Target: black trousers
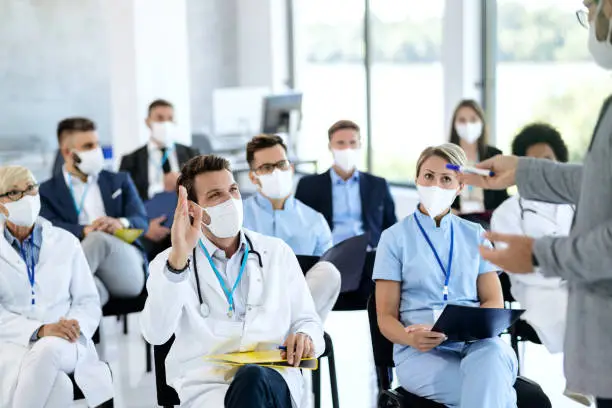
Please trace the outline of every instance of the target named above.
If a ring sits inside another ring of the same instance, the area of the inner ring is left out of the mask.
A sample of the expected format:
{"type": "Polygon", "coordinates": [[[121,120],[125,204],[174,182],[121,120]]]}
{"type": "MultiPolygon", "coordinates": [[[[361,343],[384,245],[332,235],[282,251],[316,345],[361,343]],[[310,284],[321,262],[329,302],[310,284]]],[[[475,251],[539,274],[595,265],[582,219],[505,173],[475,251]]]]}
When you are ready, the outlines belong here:
{"type": "Polygon", "coordinates": [[[292,408],[290,392],[288,387],[283,377],[276,370],[255,365],[247,365],[240,368],[237,372],[225,396],[225,408],[292,408]]]}
{"type": "Polygon", "coordinates": [[[597,401],[597,408],[612,408],[612,399],[602,399],[598,398],[597,401]]]}

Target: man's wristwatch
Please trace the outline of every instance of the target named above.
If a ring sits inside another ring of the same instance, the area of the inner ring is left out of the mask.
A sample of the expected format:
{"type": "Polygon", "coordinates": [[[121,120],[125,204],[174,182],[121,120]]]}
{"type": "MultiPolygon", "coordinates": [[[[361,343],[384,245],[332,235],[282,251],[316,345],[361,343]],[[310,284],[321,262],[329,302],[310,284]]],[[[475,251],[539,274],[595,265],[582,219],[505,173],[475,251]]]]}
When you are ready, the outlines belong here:
{"type": "Polygon", "coordinates": [[[167,269],[171,272],[175,274],[179,274],[185,272],[190,266],[190,259],[188,259],[186,265],[181,269],[177,269],[172,266],[169,261],[170,260],[167,260],[166,265],[167,269]]]}

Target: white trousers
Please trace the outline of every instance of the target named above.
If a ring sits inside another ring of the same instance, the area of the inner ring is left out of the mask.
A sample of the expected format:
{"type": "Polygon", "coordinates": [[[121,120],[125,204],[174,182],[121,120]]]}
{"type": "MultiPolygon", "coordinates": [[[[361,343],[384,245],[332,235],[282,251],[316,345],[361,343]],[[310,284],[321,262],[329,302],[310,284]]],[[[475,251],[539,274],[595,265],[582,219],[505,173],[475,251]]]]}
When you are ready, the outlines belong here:
{"type": "Polygon", "coordinates": [[[340,273],[334,265],[328,262],[323,261],[316,264],[306,273],[305,278],[313,298],[316,310],[323,323],[331,311],[339,295],[341,287],[341,277],[340,273]]]}
{"type": "Polygon", "coordinates": [[[74,372],[77,360],[77,345],[57,337],[48,336],[37,341],[23,358],[19,373],[13,402],[15,408],[64,408],[70,406],[73,401],[73,386],[67,374],[74,372]]]}

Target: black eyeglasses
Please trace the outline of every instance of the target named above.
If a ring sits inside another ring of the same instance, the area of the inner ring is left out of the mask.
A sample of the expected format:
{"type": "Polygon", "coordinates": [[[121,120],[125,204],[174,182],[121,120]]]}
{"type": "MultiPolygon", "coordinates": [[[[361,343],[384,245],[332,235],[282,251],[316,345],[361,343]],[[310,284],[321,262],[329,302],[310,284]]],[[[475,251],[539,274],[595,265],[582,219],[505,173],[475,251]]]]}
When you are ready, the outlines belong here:
{"type": "Polygon", "coordinates": [[[24,197],[25,195],[29,195],[33,196],[38,194],[39,188],[39,184],[33,184],[29,186],[24,190],[12,190],[6,193],[0,195],[0,198],[8,197],[13,202],[17,201],[24,197]]]}
{"type": "Polygon", "coordinates": [[[256,174],[261,175],[265,175],[270,174],[276,169],[283,171],[289,170],[291,163],[287,160],[282,160],[276,163],[267,163],[260,166],[253,170],[256,174]]]}

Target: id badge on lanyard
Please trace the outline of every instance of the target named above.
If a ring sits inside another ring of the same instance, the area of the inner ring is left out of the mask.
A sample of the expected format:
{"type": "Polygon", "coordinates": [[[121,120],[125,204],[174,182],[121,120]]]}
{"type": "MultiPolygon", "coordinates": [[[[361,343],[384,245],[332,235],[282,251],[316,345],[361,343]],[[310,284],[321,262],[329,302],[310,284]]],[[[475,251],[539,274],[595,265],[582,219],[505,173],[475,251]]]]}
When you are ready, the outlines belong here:
{"type": "Polygon", "coordinates": [[[445,277],[444,284],[442,291],[442,296],[445,303],[448,301],[449,291],[449,285],[452,267],[453,254],[454,250],[454,227],[451,223],[450,238],[450,248],[449,253],[448,264],[446,269],[442,262],[435,247],[419,221],[417,216],[415,214],[414,218],[424,238],[428,244],[434,255],[439,266],[443,273],[445,277]]]}

